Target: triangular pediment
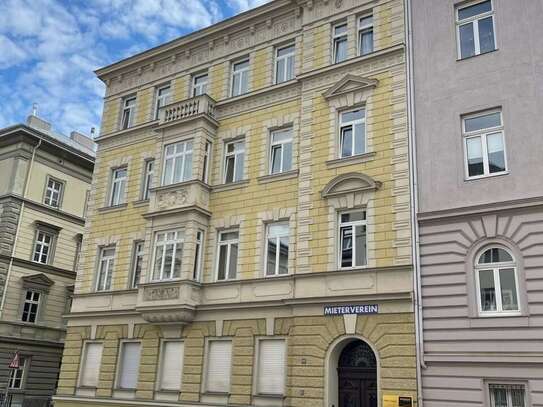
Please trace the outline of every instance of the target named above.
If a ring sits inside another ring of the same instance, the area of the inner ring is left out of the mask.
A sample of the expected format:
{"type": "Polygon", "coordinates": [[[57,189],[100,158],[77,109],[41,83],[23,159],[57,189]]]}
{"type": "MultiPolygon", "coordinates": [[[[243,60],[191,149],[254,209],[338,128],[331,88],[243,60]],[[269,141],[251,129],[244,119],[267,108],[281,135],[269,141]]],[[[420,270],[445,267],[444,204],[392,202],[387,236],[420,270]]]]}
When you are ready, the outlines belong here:
{"type": "Polygon", "coordinates": [[[23,281],[23,285],[28,286],[30,285],[35,286],[41,286],[45,288],[53,285],[54,281],[49,278],[44,274],[40,273],[38,274],[28,276],[24,276],[21,278],[23,281]]]}
{"type": "Polygon", "coordinates": [[[366,191],[373,191],[379,189],[381,185],[381,182],[375,180],[369,176],[361,173],[348,173],[336,177],[330,181],[322,191],[321,194],[323,198],[327,198],[331,197],[344,195],[357,192],[366,191]]]}
{"type": "Polygon", "coordinates": [[[358,91],[366,89],[371,89],[377,86],[378,80],[355,75],[348,74],[322,94],[327,99],[334,97],[343,95],[347,93],[352,92],[358,91]]]}

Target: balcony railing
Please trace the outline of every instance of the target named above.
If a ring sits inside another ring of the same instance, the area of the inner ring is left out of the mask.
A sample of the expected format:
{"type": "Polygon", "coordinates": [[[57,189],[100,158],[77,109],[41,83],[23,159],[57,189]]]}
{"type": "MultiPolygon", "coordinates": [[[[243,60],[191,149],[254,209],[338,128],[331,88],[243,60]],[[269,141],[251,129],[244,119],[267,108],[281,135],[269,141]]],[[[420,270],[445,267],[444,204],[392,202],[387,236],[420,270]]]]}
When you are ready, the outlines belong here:
{"type": "Polygon", "coordinates": [[[214,119],[215,104],[216,103],[209,95],[205,94],[178,102],[172,103],[159,109],[159,121],[160,125],[172,123],[176,121],[189,119],[200,115],[204,115],[214,119]]]}

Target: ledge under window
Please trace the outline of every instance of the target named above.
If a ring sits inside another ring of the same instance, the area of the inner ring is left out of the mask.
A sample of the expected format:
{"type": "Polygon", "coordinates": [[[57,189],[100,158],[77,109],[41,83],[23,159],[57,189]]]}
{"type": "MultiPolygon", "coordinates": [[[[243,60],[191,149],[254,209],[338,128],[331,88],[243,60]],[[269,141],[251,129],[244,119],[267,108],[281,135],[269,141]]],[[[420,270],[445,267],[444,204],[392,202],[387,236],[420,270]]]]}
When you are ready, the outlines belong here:
{"type": "Polygon", "coordinates": [[[326,161],[327,168],[335,168],[352,165],[367,162],[373,159],[376,154],[375,152],[366,152],[368,153],[359,154],[351,157],[339,158],[331,160],[326,161]]]}
{"type": "Polygon", "coordinates": [[[245,179],[240,181],[223,184],[213,186],[212,188],[212,192],[218,192],[230,190],[244,187],[248,185],[250,181],[250,179],[245,179]]]}
{"type": "Polygon", "coordinates": [[[98,212],[104,213],[111,212],[119,211],[124,209],[127,208],[127,203],[125,203],[121,204],[112,206],[109,206],[98,208],[98,212]]]}
{"type": "Polygon", "coordinates": [[[295,169],[297,170],[292,170],[279,173],[272,174],[263,176],[257,178],[258,183],[262,184],[263,183],[267,183],[271,182],[278,181],[295,178],[298,177],[299,171],[299,170],[295,169]]]}
{"type": "Polygon", "coordinates": [[[138,200],[133,202],[132,205],[134,207],[140,207],[148,205],[150,201],[148,200],[150,199],[141,199],[143,200],[138,200]]]}

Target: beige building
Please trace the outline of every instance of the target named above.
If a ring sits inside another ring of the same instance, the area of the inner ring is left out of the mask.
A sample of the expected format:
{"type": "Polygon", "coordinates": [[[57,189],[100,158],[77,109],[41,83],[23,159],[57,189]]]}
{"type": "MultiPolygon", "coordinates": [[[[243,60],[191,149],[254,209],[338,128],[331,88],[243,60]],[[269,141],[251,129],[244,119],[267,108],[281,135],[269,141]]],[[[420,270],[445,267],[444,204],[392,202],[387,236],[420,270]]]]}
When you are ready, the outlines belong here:
{"type": "Polygon", "coordinates": [[[302,1],[276,0],[258,8],[97,71],[107,89],[87,226],[55,404],[59,407],[81,405],[202,405],[368,407],[416,404],[416,365],[412,286],[404,19],[403,0],[336,0],[302,1]]]}
{"type": "Polygon", "coordinates": [[[75,267],[81,245],[85,213],[86,197],[90,189],[94,160],[93,141],[74,131],[70,138],[53,133],[49,124],[35,116],[30,116],[26,125],[17,125],[0,130],[0,376],[1,400],[6,401],[5,392],[7,388],[7,406],[48,406],[56,388],[66,328],[64,316],[69,310],[75,281],[75,267]],[[20,355],[18,369],[7,369],[16,352],[20,355]]]}

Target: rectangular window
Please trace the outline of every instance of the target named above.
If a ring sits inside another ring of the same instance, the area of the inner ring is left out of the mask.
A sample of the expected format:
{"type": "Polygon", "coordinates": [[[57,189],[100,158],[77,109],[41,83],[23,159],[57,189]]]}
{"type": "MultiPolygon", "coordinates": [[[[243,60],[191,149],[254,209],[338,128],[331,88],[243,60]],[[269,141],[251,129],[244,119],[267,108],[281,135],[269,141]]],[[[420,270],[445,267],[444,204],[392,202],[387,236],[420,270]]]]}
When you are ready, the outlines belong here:
{"type": "Polygon", "coordinates": [[[112,178],[110,196],[109,205],[114,206],[122,204],[125,202],[125,192],[127,181],[127,167],[123,168],[114,169],[112,173],[112,178]]]}
{"type": "Polygon", "coordinates": [[[169,231],[156,233],[155,243],[154,262],[153,280],[158,281],[175,279],[181,277],[181,269],[183,249],[184,235],[182,231],[176,230],[178,231],[169,231]]]}
{"type": "Polygon", "coordinates": [[[168,105],[171,101],[171,89],[170,85],[165,85],[167,86],[163,86],[156,89],[155,103],[155,119],[159,119],[159,110],[164,106],[168,105]]]}
{"type": "Polygon", "coordinates": [[[266,276],[271,276],[288,274],[289,237],[289,227],[287,222],[280,222],[267,225],[266,250],[266,276]]]}
{"type": "Polygon", "coordinates": [[[21,321],[26,322],[35,323],[37,318],[40,300],[40,293],[36,291],[27,290],[25,296],[25,300],[24,300],[22,316],[21,321]]]}
{"type": "Polygon", "coordinates": [[[56,208],[60,207],[60,205],[63,189],[63,183],[52,178],[48,178],[47,183],[44,200],[44,204],[56,208]]]}
{"type": "Polygon", "coordinates": [[[162,345],[162,355],[160,369],[160,384],[159,389],[164,390],[179,391],[181,388],[184,353],[184,343],[180,341],[164,341],[162,345]]]}
{"type": "Polygon", "coordinates": [[[367,264],[366,223],[366,211],[354,211],[340,214],[339,235],[339,268],[345,268],[363,266],[367,264]]]}
{"type": "Polygon", "coordinates": [[[124,99],[122,101],[121,129],[126,129],[132,127],[134,119],[135,114],[136,100],[136,96],[131,96],[124,99]]]}
{"type": "Polygon", "coordinates": [[[225,183],[230,183],[239,181],[243,179],[244,173],[245,140],[230,142],[225,145],[225,157],[224,180],[225,183]]]}
{"type": "Polygon", "coordinates": [[[497,267],[493,268],[478,270],[478,279],[480,302],[480,309],[481,315],[489,314],[493,315],[497,313],[518,313],[519,309],[516,269],[508,267],[497,267]]]}
{"type": "Polygon", "coordinates": [[[218,269],[217,280],[222,280],[235,279],[237,274],[237,261],[238,255],[239,235],[239,231],[224,231],[219,233],[218,250],[218,269]]]}
{"type": "Polygon", "coordinates": [[[118,387],[122,389],[135,389],[137,385],[139,370],[141,348],[141,344],[138,342],[123,342],[121,345],[121,353],[119,370],[118,375],[118,387]]]}
{"type": "Polygon", "coordinates": [[[203,250],[203,243],[204,233],[202,230],[198,230],[196,236],[195,254],[194,259],[193,278],[196,282],[200,280],[201,269],[203,250]]]}
{"type": "Polygon", "coordinates": [[[288,171],[292,169],[292,129],[288,129],[276,130],[271,133],[270,148],[270,173],[275,174],[288,171]]]}
{"type": "Polygon", "coordinates": [[[463,131],[465,147],[465,161],[466,173],[468,178],[475,178],[507,172],[506,156],[502,120],[500,111],[496,111],[463,117],[463,131]]]}
{"type": "Polygon", "coordinates": [[[232,345],[231,341],[219,340],[208,341],[209,343],[206,378],[206,392],[228,393],[230,390],[231,362],[232,345]]]}
{"type": "Polygon", "coordinates": [[[365,109],[361,108],[340,113],[340,143],[340,158],[345,158],[365,153],[366,149],[366,130],[365,109]]]}
{"type": "Polygon", "coordinates": [[[150,195],[150,190],[153,186],[154,160],[147,160],[144,164],[144,176],[142,194],[142,199],[144,200],[148,200],[150,195]]]}
{"type": "Polygon", "coordinates": [[[193,76],[192,85],[192,96],[194,97],[202,95],[207,93],[208,79],[208,74],[206,73],[207,74],[202,74],[193,76]]]}
{"type": "Polygon", "coordinates": [[[348,43],[347,28],[347,23],[339,24],[333,27],[333,59],[334,63],[339,63],[347,59],[347,47],[348,43]]]}
{"type": "Polygon", "coordinates": [[[359,50],[359,55],[365,55],[373,52],[374,48],[373,21],[373,15],[368,15],[359,18],[358,34],[359,50]]]}
{"type": "Polygon", "coordinates": [[[489,384],[490,403],[491,407],[526,407],[525,396],[525,385],[497,384],[489,384]]]}
{"type": "Polygon", "coordinates": [[[290,45],[276,49],[275,83],[280,83],[288,81],[294,78],[295,56],[295,44],[290,45]]]}
{"type": "Polygon", "coordinates": [[[244,94],[248,92],[249,74],[249,70],[250,66],[249,59],[232,64],[231,96],[238,96],[244,94]]]}
{"type": "Polygon", "coordinates": [[[27,362],[26,358],[19,356],[19,368],[15,369],[10,369],[11,371],[9,378],[9,389],[23,389],[23,383],[25,370],[27,362]]]}
{"type": "Polygon", "coordinates": [[[97,291],[106,291],[111,289],[111,284],[114,265],[115,247],[104,247],[100,249],[98,277],[96,288],[97,291]]]}
{"type": "Polygon", "coordinates": [[[456,11],[456,17],[458,49],[459,57],[461,59],[493,51],[496,49],[494,27],[494,12],[491,0],[487,0],[466,6],[458,7],[456,11]]]}
{"type": "Polygon", "coordinates": [[[38,229],[36,232],[36,237],[33,257],[33,261],[38,263],[45,264],[49,264],[51,259],[54,237],[54,235],[38,229]]]}
{"type": "Polygon", "coordinates": [[[207,141],[205,143],[204,151],[203,166],[202,177],[202,181],[205,183],[209,183],[209,170],[211,154],[211,149],[212,145],[211,142],[207,141]]]}
{"type": "Polygon", "coordinates": [[[135,243],[134,247],[134,251],[132,267],[131,278],[131,283],[130,288],[137,288],[140,280],[143,262],[144,250],[144,242],[140,241],[135,243]]]}
{"type": "Polygon", "coordinates": [[[168,145],[165,147],[163,181],[162,185],[168,185],[180,182],[186,181],[192,178],[192,159],[193,147],[192,140],[190,140],[168,145]]]}
{"type": "Polygon", "coordinates": [[[80,386],[85,387],[97,387],[102,356],[103,344],[101,343],[87,343],[85,344],[80,375],[80,386]]]}
{"type": "Polygon", "coordinates": [[[286,354],[286,344],[284,339],[264,339],[259,341],[257,384],[257,394],[283,395],[285,391],[285,376],[286,354]]]}

